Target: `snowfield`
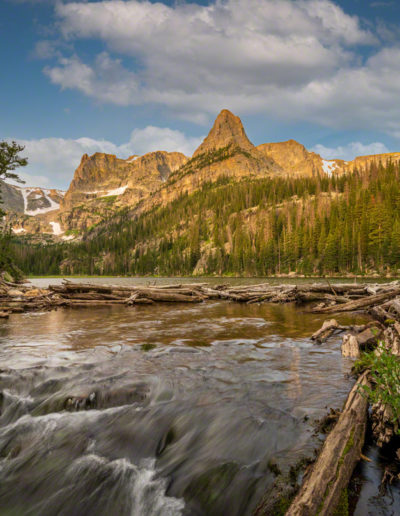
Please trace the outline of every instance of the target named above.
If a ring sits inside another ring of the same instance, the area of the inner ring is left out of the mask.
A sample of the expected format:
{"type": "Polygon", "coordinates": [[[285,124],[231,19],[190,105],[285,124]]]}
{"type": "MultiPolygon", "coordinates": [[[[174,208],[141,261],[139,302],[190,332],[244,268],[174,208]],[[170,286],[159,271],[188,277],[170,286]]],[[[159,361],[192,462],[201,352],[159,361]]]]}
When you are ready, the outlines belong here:
{"type": "MultiPolygon", "coordinates": [[[[28,196],[33,192],[35,192],[34,197],[34,199],[38,199],[42,197],[39,193],[36,192],[37,188],[28,187],[24,188],[20,187],[15,188],[19,189],[24,200],[24,214],[34,216],[52,211],[59,209],[59,204],[50,197],[50,190],[41,188],[39,189],[43,192],[43,196],[50,202],[50,206],[46,208],[39,208],[35,210],[28,210],[28,196]]],[[[64,196],[66,193],[60,190],[55,190],[60,196],[64,196]]]]}
{"type": "Polygon", "coordinates": [[[337,163],[334,161],[332,161],[322,160],[322,166],[323,170],[327,175],[331,176],[333,171],[337,169],[338,167],[337,163]]]}

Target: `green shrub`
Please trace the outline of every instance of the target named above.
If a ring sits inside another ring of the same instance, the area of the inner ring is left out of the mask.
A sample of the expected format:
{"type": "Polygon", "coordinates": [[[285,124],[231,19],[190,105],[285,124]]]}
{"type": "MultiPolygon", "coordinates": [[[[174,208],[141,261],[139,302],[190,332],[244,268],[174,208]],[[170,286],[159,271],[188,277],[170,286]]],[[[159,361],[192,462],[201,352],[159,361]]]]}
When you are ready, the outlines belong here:
{"type": "Polygon", "coordinates": [[[368,353],[364,353],[354,366],[359,370],[363,370],[370,369],[372,379],[374,384],[372,387],[368,386],[362,386],[372,404],[381,403],[390,407],[393,413],[393,422],[400,420],[400,357],[386,350],[382,342],[378,348],[378,353],[372,352],[368,353]]]}

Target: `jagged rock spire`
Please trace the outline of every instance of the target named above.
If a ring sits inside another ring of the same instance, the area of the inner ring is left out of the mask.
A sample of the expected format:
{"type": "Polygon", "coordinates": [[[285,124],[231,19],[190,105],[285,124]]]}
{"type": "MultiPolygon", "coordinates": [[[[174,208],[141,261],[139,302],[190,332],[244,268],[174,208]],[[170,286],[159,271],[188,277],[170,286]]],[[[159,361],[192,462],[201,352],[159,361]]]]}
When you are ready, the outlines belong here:
{"type": "Polygon", "coordinates": [[[224,109],[220,113],[216,119],[212,128],[208,135],[195,152],[193,156],[206,152],[224,147],[230,144],[233,144],[238,146],[245,150],[251,150],[255,148],[247,137],[240,118],[236,116],[228,110],[224,109]]]}

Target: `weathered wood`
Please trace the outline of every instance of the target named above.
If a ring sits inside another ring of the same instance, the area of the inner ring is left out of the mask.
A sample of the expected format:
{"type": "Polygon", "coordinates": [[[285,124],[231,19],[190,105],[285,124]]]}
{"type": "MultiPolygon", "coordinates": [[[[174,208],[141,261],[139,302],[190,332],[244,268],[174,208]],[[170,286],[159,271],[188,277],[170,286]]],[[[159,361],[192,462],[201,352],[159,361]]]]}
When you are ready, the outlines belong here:
{"type": "Polygon", "coordinates": [[[343,336],[343,342],[342,340],[341,350],[342,356],[346,357],[357,358],[360,356],[360,347],[356,336],[349,334],[347,334],[343,336]]]}
{"type": "MultiPolygon", "coordinates": [[[[114,294],[94,293],[96,292],[90,293],[71,293],[67,292],[69,293],[63,293],[62,296],[65,299],[71,299],[92,300],[94,301],[99,300],[120,300],[122,296],[112,295],[114,294]]],[[[123,298],[126,298],[126,294],[125,297],[123,298]]]]}
{"type": "Polygon", "coordinates": [[[140,297],[145,297],[154,301],[169,302],[182,302],[193,303],[202,302],[202,299],[196,296],[192,296],[164,291],[160,292],[154,290],[154,291],[138,289],[137,291],[140,297]]]}
{"type": "Polygon", "coordinates": [[[331,302],[332,301],[338,303],[346,303],[350,301],[348,297],[324,293],[304,292],[298,292],[297,296],[299,301],[306,302],[323,301],[327,301],[331,302]]]}
{"type": "Polygon", "coordinates": [[[312,310],[315,313],[330,313],[350,311],[355,311],[360,309],[369,307],[375,305],[380,304],[390,298],[395,297],[400,294],[400,289],[398,286],[396,289],[385,292],[381,294],[372,295],[361,299],[351,301],[342,305],[338,305],[321,308],[312,310]]]}
{"type": "Polygon", "coordinates": [[[316,341],[320,343],[324,342],[336,331],[340,329],[340,327],[338,323],[335,319],[330,319],[332,320],[327,320],[325,321],[320,329],[312,335],[311,339],[316,341]]]}
{"type": "Polygon", "coordinates": [[[385,306],[383,305],[379,306],[377,306],[371,307],[368,311],[368,313],[375,319],[382,323],[392,318],[391,314],[390,314],[381,306],[385,306]]]}
{"type": "Polygon", "coordinates": [[[127,301],[118,299],[119,300],[93,300],[73,299],[70,299],[66,300],[66,306],[76,305],[95,306],[105,305],[120,304],[126,304],[126,302],[127,301]]]}
{"type": "Polygon", "coordinates": [[[343,490],[348,484],[355,466],[359,459],[364,441],[367,418],[367,408],[368,404],[367,397],[362,393],[363,386],[369,384],[367,371],[358,380],[352,389],[348,397],[343,410],[335,426],[327,438],[315,463],[305,478],[303,484],[288,510],[285,516],[331,516],[334,512],[343,490]]]}
{"type": "Polygon", "coordinates": [[[337,284],[333,285],[313,284],[298,286],[294,284],[284,285],[272,285],[268,283],[262,283],[254,285],[231,286],[224,284],[211,286],[206,283],[184,283],[164,285],[110,285],[86,283],[76,283],[65,279],[61,285],[49,285],[50,292],[27,287],[16,296],[16,292],[3,285],[0,290],[0,303],[15,304],[26,310],[45,309],[65,305],[71,306],[70,301],[92,301],[93,307],[97,301],[99,306],[105,301],[126,302],[132,304],[145,303],[144,298],[156,302],[171,302],[196,303],[211,299],[220,299],[235,302],[241,302],[250,304],[263,302],[280,303],[321,301],[325,303],[313,309],[317,313],[330,313],[355,310],[364,307],[372,307],[400,294],[400,285],[396,283],[380,285],[337,284]],[[130,299],[133,294],[138,294],[134,299],[130,299]],[[369,295],[372,292],[380,292],[377,294],[369,295]]]}

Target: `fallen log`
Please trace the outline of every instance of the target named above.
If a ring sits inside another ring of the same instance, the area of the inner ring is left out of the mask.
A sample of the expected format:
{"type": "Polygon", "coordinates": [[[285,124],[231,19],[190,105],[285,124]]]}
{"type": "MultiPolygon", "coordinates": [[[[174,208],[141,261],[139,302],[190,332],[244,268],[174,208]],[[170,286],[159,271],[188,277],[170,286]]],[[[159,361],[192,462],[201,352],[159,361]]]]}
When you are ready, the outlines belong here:
{"type": "Polygon", "coordinates": [[[197,296],[191,296],[177,293],[173,293],[166,291],[159,292],[155,290],[154,291],[138,289],[137,292],[140,295],[138,296],[150,299],[154,301],[169,302],[181,302],[196,303],[201,302],[204,300],[197,296]]]}
{"type": "Polygon", "coordinates": [[[357,381],[350,393],[338,421],[328,436],[316,461],[313,466],[305,477],[303,484],[287,511],[285,516],[331,516],[334,512],[343,491],[347,486],[356,464],[360,458],[362,447],[364,442],[367,419],[367,410],[368,404],[367,397],[362,393],[363,386],[369,384],[368,372],[365,372],[357,381]]]}
{"type": "Polygon", "coordinates": [[[341,328],[338,323],[335,319],[330,319],[332,320],[325,320],[321,328],[311,336],[311,339],[316,341],[320,343],[324,342],[334,333],[338,330],[342,329],[341,328]]]}
{"type": "Polygon", "coordinates": [[[97,306],[109,305],[118,304],[126,304],[126,300],[120,300],[122,299],[114,300],[94,300],[72,299],[67,299],[69,300],[65,300],[65,305],[68,306],[74,305],[97,306]]]}
{"type": "MultiPolygon", "coordinates": [[[[120,300],[122,296],[112,295],[114,294],[94,293],[83,293],[77,292],[79,293],[63,293],[62,295],[63,299],[70,299],[91,300],[95,301],[106,300],[120,300]]],[[[125,294],[124,298],[128,297],[125,294]]]]}
{"type": "Polygon", "coordinates": [[[348,297],[324,293],[302,292],[298,292],[298,301],[305,302],[328,301],[330,302],[333,301],[337,303],[346,303],[350,301],[348,297]]]}
{"type": "Polygon", "coordinates": [[[368,312],[375,319],[382,323],[384,323],[389,320],[390,320],[392,316],[383,308],[384,305],[380,306],[375,306],[370,308],[368,312]]]}
{"type": "Polygon", "coordinates": [[[388,299],[395,297],[400,294],[400,289],[398,286],[396,289],[385,292],[381,294],[371,295],[361,299],[351,301],[347,303],[337,306],[337,305],[321,308],[317,308],[312,310],[312,312],[317,313],[330,313],[350,311],[355,311],[360,309],[369,307],[375,305],[380,304],[388,299]]]}
{"type": "Polygon", "coordinates": [[[150,299],[146,298],[141,298],[138,293],[134,293],[126,302],[128,305],[139,304],[154,304],[154,301],[150,299]]]}

